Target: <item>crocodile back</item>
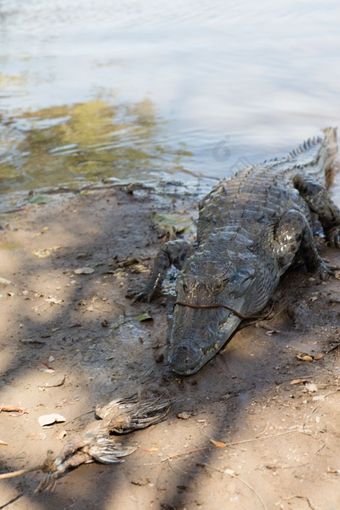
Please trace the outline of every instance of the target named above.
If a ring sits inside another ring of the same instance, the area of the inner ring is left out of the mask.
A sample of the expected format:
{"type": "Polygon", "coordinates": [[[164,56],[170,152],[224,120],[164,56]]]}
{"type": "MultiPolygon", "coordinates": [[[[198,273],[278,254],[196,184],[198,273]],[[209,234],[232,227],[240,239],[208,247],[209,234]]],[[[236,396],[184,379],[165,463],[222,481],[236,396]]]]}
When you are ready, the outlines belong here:
{"type": "Polygon", "coordinates": [[[198,243],[204,241],[212,232],[227,226],[236,225],[248,231],[251,237],[256,237],[264,226],[275,225],[284,212],[291,208],[299,209],[308,219],[310,214],[306,204],[292,184],[293,177],[298,174],[306,174],[319,183],[329,186],[332,182],[334,164],[337,154],[337,137],[335,128],[326,128],[323,136],[309,139],[283,158],[269,160],[259,164],[248,166],[242,169],[233,177],[218,184],[201,202],[199,208],[198,233],[198,243]]]}

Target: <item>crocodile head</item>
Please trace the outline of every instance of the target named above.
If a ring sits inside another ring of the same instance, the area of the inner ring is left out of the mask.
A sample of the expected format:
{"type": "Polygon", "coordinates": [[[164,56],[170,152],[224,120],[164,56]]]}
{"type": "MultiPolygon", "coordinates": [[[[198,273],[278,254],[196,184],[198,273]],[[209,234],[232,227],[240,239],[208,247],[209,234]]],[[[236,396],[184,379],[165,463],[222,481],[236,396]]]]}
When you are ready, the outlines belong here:
{"type": "Polygon", "coordinates": [[[231,337],[241,321],[240,317],[226,308],[220,307],[210,308],[206,306],[219,304],[226,305],[240,314],[249,316],[260,310],[267,302],[266,292],[263,292],[263,273],[258,266],[258,258],[246,248],[241,251],[223,251],[220,246],[216,253],[221,255],[214,256],[214,250],[204,249],[197,252],[188,260],[178,277],[176,287],[177,301],[182,303],[175,306],[169,346],[169,362],[172,370],[181,375],[190,375],[195,373],[213,357],[231,337]],[[203,306],[195,308],[184,304],[203,306]]]}

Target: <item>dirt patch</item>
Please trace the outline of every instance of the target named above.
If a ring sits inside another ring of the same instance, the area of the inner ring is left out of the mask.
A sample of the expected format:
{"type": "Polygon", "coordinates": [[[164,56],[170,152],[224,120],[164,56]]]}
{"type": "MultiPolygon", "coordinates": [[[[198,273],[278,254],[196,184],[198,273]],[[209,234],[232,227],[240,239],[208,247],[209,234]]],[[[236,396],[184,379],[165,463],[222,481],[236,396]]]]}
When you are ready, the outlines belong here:
{"type": "MultiPolygon", "coordinates": [[[[147,274],[152,258],[167,232],[174,236],[174,219],[166,216],[180,210],[182,216],[195,217],[196,197],[169,185],[161,196],[147,190],[109,189],[73,196],[48,196],[48,203],[27,205],[22,211],[1,216],[0,247],[0,300],[1,384],[0,405],[19,406],[22,412],[0,412],[0,449],[2,471],[32,466],[41,462],[50,448],[57,451],[92,419],[94,407],[146,382],[166,389],[176,402],[166,422],[125,437],[123,441],[139,448],[124,463],[115,466],[91,465],[82,467],[60,479],[53,493],[34,494],[39,474],[1,482],[0,508],[27,509],[196,509],[337,510],[340,506],[340,362],[338,345],[340,341],[340,308],[339,281],[334,279],[322,284],[299,268],[286,276],[278,292],[272,320],[241,329],[226,348],[194,377],[171,379],[163,362],[167,325],[166,299],[162,298],[149,305],[139,303],[134,305],[126,297],[128,288],[140,286],[147,274]],[[61,414],[67,421],[43,428],[38,421],[38,417],[52,413],[61,414]],[[164,219],[162,225],[155,226],[155,217],[164,219]]],[[[335,250],[323,249],[325,258],[340,266],[340,256],[335,250]]],[[[190,235],[189,223],[181,221],[179,230],[190,235]]]]}

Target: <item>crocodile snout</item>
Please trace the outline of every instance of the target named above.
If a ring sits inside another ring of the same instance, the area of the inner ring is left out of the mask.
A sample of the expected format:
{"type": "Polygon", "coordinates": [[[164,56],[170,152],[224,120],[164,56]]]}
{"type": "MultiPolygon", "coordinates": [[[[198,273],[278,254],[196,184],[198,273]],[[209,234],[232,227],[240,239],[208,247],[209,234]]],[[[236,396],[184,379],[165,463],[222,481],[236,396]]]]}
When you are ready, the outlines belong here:
{"type": "Polygon", "coordinates": [[[201,350],[190,345],[190,342],[188,341],[187,345],[180,345],[171,353],[169,361],[171,369],[176,373],[180,375],[189,375],[193,374],[198,371],[201,366],[202,362],[202,354],[201,350]]]}

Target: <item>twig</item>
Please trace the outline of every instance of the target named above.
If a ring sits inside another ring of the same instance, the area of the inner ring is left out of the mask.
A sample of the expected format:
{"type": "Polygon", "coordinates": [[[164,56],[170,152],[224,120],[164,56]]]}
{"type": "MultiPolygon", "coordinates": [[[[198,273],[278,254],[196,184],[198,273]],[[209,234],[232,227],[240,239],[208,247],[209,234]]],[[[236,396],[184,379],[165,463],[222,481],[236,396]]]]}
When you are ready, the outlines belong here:
{"type": "Polygon", "coordinates": [[[223,474],[224,475],[226,474],[232,478],[236,479],[246,486],[247,488],[253,492],[253,493],[257,498],[261,504],[261,505],[264,510],[268,510],[267,509],[266,505],[262,498],[250,484],[243,479],[238,475],[227,471],[228,470],[220,470],[220,469],[205,465],[206,468],[223,474]]]}
{"type": "MultiPolygon", "coordinates": [[[[261,436],[233,442],[226,443],[226,447],[230,447],[248,443],[260,440],[272,439],[292,433],[299,433],[308,434],[302,430],[296,429],[285,431],[281,433],[265,436],[261,436]]],[[[166,458],[161,461],[162,463],[171,460],[185,456],[190,455],[209,449],[211,447],[207,446],[206,447],[198,448],[186,452],[182,452],[166,458]]]]}
{"type": "Polygon", "coordinates": [[[161,460],[161,464],[162,463],[179,458],[186,455],[191,455],[197,453],[201,452],[199,451],[204,451],[210,448],[210,446],[206,446],[206,447],[197,448],[186,452],[179,453],[161,460]]]}
{"type": "Polygon", "coordinates": [[[15,471],[3,473],[0,474],[0,480],[4,479],[8,479],[18,477],[34,471],[38,471],[42,469],[42,466],[37,466],[35,467],[17,470],[15,471]]]}
{"type": "Polygon", "coordinates": [[[6,508],[10,505],[14,503],[20,499],[24,494],[22,493],[14,497],[6,503],[0,506],[0,510],[2,510],[6,508]]]}
{"type": "Polygon", "coordinates": [[[183,301],[179,301],[177,300],[174,304],[174,306],[178,305],[191,308],[198,309],[213,309],[222,308],[226,309],[231,312],[235,315],[242,320],[256,319],[260,319],[262,320],[269,316],[269,312],[266,316],[246,316],[242,314],[233,308],[227,305],[221,303],[205,304],[196,304],[188,303],[183,301]]]}
{"type": "Polygon", "coordinates": [[[298,499],[302,499],[306,501],[308,505],[311,510],[316,510],[314,506],[311,503],[308,497],[307,496],[295,495],[293,496],[288,497],[284,498],[281,498],[281,501],[289,501],[289,500],[297,498],[298,499]]]}
{"type": "Polygon", "coordinates": [[[325,354],[328,354],[333,351],[340,347],[340,342],[336,344],[326,351],[325,354]]]}
{"type": "Polygon", "coordinates": [[[322,396],[325,398],[331,395],[336,394],[339,390],[340,392],[340,387],[337,388],[337,389],[328,393],[322,396]]]}

